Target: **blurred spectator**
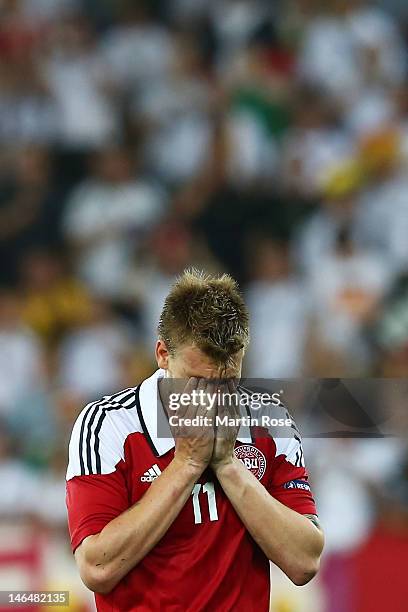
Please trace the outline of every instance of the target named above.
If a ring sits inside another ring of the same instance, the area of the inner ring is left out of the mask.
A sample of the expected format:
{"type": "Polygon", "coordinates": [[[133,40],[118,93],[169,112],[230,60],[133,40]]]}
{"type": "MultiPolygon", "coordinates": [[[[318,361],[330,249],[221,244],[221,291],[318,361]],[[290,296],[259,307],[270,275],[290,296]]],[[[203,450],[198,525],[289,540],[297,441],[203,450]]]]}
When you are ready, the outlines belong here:
{"type": "Polygon", "coordinates": [[[143,86],[145,79],[149,82],[154,82],[166,76],[173,56],[173,41],[171,35],[164,26],[153,19],[150,3],[144,0],[135,3],[130,0],[120,0],[119,22],[105,35],[103,42],[103,54],[107,61],[108,68],[118,86],[125,90],[134,85],[143,86]]]}
{"type": "Polygon", "coordinates": [[[61,239],[59,228],[59,209],[60,204],[52,181],[51,168],[51,162],[47,149],[29,146],[16,152],[7,164],[8,171],[0,179],[0,281],[4,284],[16,284],[18,277],[18,270],[20,262],[27,250],[39,247],[43,248],[58,244],[61,239]],[[8,167],[10,162],[11,172],[8,167]]]}
{"type": "Polygon", "coordinates": [[[318,504],[325,518],[325,528],[327,536],[326,554],[351,550],[365,539],[376,517],[376,512],[372,502],[372,495],[385,490],[397,464],[401,461],[404,451],[404,442],[393,439],[372,439],[360,440],[341,439],[326,441],[309,440],[305,442],[305,451],[312,459],[315,483],[315,492],[318,504]],[[346,489],[348,494],[344,495],[346,489]]]}
{"type": "Polygon", "coordinates": [[[239,186],[258,185],[258,189],[264,184],[272,186],[278,169],[279,146],[290,123],[290,80],[293,70],[293,59],[290,54],[281,44],[272,25],[267,23],[253,32],[245,48],[239,52],[235,62],[226,71],[225,77],[229,95],[226,123],[228,150],[227,168],[229,181],[239,186]]]}
{"type": "Polygon", "coordinates": [[[251,340],[246,361],[247,375],[256,378],[287,378],[302,375],[304,354],[306,343],[310,312],[307,295],[304,285],[294,274],[290,263],[289,248],[287,244],[261,238],[251,243],[252,261],[252,278],[247,287],[246,296],[251,318],[251,340]]]}
{"type": "Polygon", "coordinates": [[[173,21],[185,27],[191,26],[191,24],[194,24],[209,17],[213,9],[215,3],[214,0],[174,0],[168,4],[170,15],[173,21]]]}
{"type": "Polygon", "coordinates": [[[23,144],[27,142],[51,145],[55,143],[57,137],[58,123],[58,110],[50,92],[37,64],[30,57],[20,61],[0,61],[0,82],[1,86],[0,99],[0,138],[11,147],[19,143],[23,144]]]}
{"type": "Polygon", "coordinates": [[[375,85],[365,88],[356,100],[353,100],[349,107],[344,114],[344,122],[345,126],[350,132],[352,136],[359,139],[363,139],[382,129],[387,129],[398,120],[398,111],[396,107],[396,102],[394,98],[393,91],[382,86],[375,85]]]}
{"type": "Polygon", "coordinates": [[[57,409],[56,394],[47,387],[37,388],[25,389],[14,399],[11,411],[7,416],[7,422],[11,438],[18,441],[18,450],[20,458],[33,468],[46,469],[57,444],[58,437],[62,428],[57,409]]]}
{"type": "Polygon", "coordinates": [[[125,282],[133,250],[136,246],[138,240],[160,217],[164,209],[165,197],[163,190],[155,184],[141,176],[135,176],[134,164],[129,151],[113,146],[100,152],[92,161],[92,174],[89,179],[77,187],[70,197],[67,206],[65,220],[65,230],[67,239],[73,248],[76,256],[78,275],[95,292],[105,297],[118,299],[125,290],[125,282]]]}
{"type": "Polygon", "coordinates": [[[214,104],[215,93],[212,89],[197,42],[190,36],[179,36],[174,41],[174,51],[165,76],[159,79],[151,79],[140,88],[136,88],[131,111],[134,122],[138,124],[140,130],[145,132],[145,153],[147,165],[158,177],[172,185],[187,180],[199,172],[209,153],[209,143],[212,135],[211,114],[214,104]]]}
{"type": "Polygon", "coordinates": [[[321,87],[344,103],[354,99],[364,86],[375,81],[395,85],[401,84],[406,67],[403,43],[395,23],[389,15],[365,0],[346,0],[342,2],[335,2],[318,11],[308,22],[305,31],[305,38],[300,56],[300,74],[304,79],[321,87]]]}
{"type": "Polygon", "coordinates": [[[0,48],[3,56],[9,61],[14,61],[19,62],[29,57],[34,48],[39,36],[39,31],[24,13],[22,0],[2,0],[0,7],[0,13],[1,17],[0,24],[0,48]]]}
{"type": "Polygon", "coordinates": [[[42,65],[44,77],[57,105],[58,121],[58,140],[64,148],[79,150],[87,150],[106,145],[119,135],[119,121],[116,107],[113,103],[109,68],[97,48],[97,41],[91,23],[83,16],[62,20],[56,22],[45,45],[46,49],[42,65]]]}
{"type": "Polygon", "coordinates": [[[65,440],[61,440],[60,444],[56,443],[49,462],[48,470],[43,472],[39,477],[38,482],[38,486],[41,491],[41,498],[36,509],[36,514],[44,523],[48,529],[56,528],[65,531],[66,525],[65,486],[66,456],[64,450],[65,440]]]}
{"type": "Polygon", "coordinates": [[[268,15],[265,5],[262,1],[256,0],[250,3],[240,0],[222,0],[210,6],[210,15],[214,24],[218,39],[221,41],[223,54],[228,57],[233,53],[241,50],[249,40],[251,35],[262,23],[266,15],[268,15]]]}
{"type": "Polygon", "coordinates": [[[0,485],[2,493],[0,497],[0,518],[3,520],[11,517],[15,520],[34,515],[39,494],[38,483],[35,473],[26,466],[16,454],[15,449],[13,449],[9,433],[3,422],[0,425],[0,485]]]}
{"type": "Polygon", "coordinates": [[[104,393],[108,393],[123,388],[125,364],[130,357],[130,352],[132,348],[132,335],[130,331],[122,321],[115,318],[108,305],[95,299],[93,303],[89,321],[67,335],[60,346],[59,383],[63,388],[72,389],[83,398],[90,400],[96,398],[104,393]]]}
{"type": "Polygon", "coordinates": [[[299,193],[306,198],[313,198],[319,196],[332,171],[346,162],[353,156],[355,144],[349,134],[336,121],[336,108],[327,97],[323,96],[320,90],[310,87],[297,90],[294,105],[293,125],[283,142],[282,153],[282,168],[285,187],[295,193],[299,193]]]}
{"type": "Polygon", "coordinates": [[[23,317],[27,324],[51,347],[60,340],[63,334],[78,325],[87,321],[91,311],[91,299],[89,293],[76,277],[71,275],[65,270],[63,260],[57,253],[43,251],[29,251],[21,264],[21,274],[20,291],[24,300],[23,317]]]}
{"type": "MultiPolygon", "coordinates": [[[[381,608],[366,607],[357,603],[360,597],[371,590],[370,582],[361,577],[361,569],[366,566],[373,554],[365,553],[365,548],[369,548],[371,535],[377,521],[378,499],[388,487],[388,483],[394,472],[395,466],[400,462],[404,452],[404,443],[394,439],[375,439],[357,440],[345,439],[325,440],[305,440],[304,446],[307,456],[313,458],[311,465],[316,500],[324,521],[326,539],[325,562],[321,575],[326,601],[326,609],[335,612],[347,612],[365,610],[376,610],[381,608]],[[357,567],[359,555],[367,557],[361,568],[357,567]]],[[[395,596],[396,602],[401,602],[401,589],[399,586],[395,596]]],[[[386,589],[379,587],[378,593],[382,595],[386,589]]],[[[385,520],[389,524],[389,514],[385,520]]]]}
{"type": "Polygon", "coordinates": [[[397,278],[372,321],[368,331],[373,344],[378,376],[387,377],[400,377],[405,379],[408,374],[408,319],[407,315],[408,297],[408,277],[406,274],[397,278]]]}
{"type": "Polygon", "coordinates": [[[362,154],[366,164],[370,171],[371,180],[367,188],[362,194],[358,202],[355,217],[355,236],[359,243],[369,248],[374,248],[393,265],[396,271],[403,271],[408,265],[408,250],[406,238],[408,227],[408,181],[406,175],[406,163],[402,158],[400,137],[398,133],[392,130],[387,130],[374,133],[362,143],[362,154]]]}
{"type": "Polygon", "coordinates": [[[157,337],[157,327],[164,300],[176,278],[186,267],[193,266],[209,271],[217,269],[217,264],[203,244],[200,238],[194,237],[186,226],[171,220],[165,220],[151,232],[146,241],[144,253],[140,252],[132,267],[126,284],[130,300],[138,304],[140,313],[140,321],[142,336],[146,350],[152,349],[157,337]],[[145,291],[148,286],[150,291],[145,291]]]}
{"type": "Polygon", "coordinates": [[[31,23],[35,23],[42,27],[54,22],[59,19],[62,19],[78,11],[80,7],[80,0],[37,0],[34,6],[31,0],[20,0],[21,10],[23,14],[31,23]]]}
{"type": "MultiPolygon", "coordinates": [[[[357,248],[353,243],[350,233],[350,227],[346,225],[339,230],[334,251],[327,254],[317,267],[311,271],[310,290],[314,316],[314,352],[325,351],[337,356],[343,364],[343,374],[353,375],[364,371],[367,364],[367,346],[364,342],[361,331],[376,312],[376,308],[388,290],[393,279],[393,269],[377,252],[357,248]]],[[[324,358],[317,371],[325,375],[324,358]]]]}
{"type": "Polygon", "coordinates": [[[42,347],[38,340],[30,330],[23,325],[21,317],[21,304],[13,293],[2,290],[0,296],[0,413],[7,415],[11,410],[18,398],[31,389],[41,389],[46,383],[42,347]]]}
{"type": "Polygon", "coordinates": [[[326,92],[341,99],[347,99],[359,87],[362,78],[361,69],[357,60],[357,48],[345,14],[345,2],[336,2],[322,6],[317,10],[317,3],[312,3],[316,11],[305,18],[305,28],[303,44],[299,56],[299,70],[301,78],[310,83],[314,84],[326,92]]]}
{"type": "Polygon", "coordinates": [[[386,12],[374,3],[368,0],[348,0],[348,10],[346,16],[357,50],[360,70],[365,80],[364,85],[375,82],[389,86],[399,85],[403,82],[407,65],[403,39],[399,30],[398,24],[391,14],[386,12]]]}
{"type": "MultiPolygon", "coordinates": [[[[359,217],[361,216],[362,202],[368,189],[367,185],[370,165],[364,156],[356,152],[356,155],[340,163],[333,165],[322,181],[318,190],[315,194],[315,200],[319,203],[318,207],[311,207],[309,202],[309,215],[300,217],[300,222],[294,225],[292,236],[292,245],[293,255],[299,269],[307,278],[311,275],[317,275],[321,261],[336,250],[337,237],[345,227],[349,227],[350,238],[359,246],[376,250],[374,245],[367,240],[362,240],[363,231],[359,227],[359,217]]],[[[307,204],[306,193],[299,199],[307,204]]]]}

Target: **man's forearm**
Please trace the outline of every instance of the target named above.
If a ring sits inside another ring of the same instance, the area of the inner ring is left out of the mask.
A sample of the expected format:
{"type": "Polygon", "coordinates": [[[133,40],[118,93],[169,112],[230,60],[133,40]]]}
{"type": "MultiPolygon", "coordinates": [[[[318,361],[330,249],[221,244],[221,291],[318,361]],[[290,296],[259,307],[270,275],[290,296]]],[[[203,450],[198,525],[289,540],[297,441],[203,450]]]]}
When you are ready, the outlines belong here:
{"type": "Polygon", "coordinates": [[[200,473],[197,469],[184,462],[174,459],[158,478],[154,481],[140,501],[112,521],[97,535],[87,537],[75,553],[83,580],[90,589],[99,592],[108,592],[151,550],[167,531],[185,504],[200,473]]]}
{"type": "Polygon", "coordinates": [[[215,473],[222,488],[249,532],[268,558],[282,569],[295,584],[305,584],[314,576],[318,568],[324,540],[321,530],[317,527],[307,518],[285,506],[271,496],[263,486],[240,461],[235,459],[215,469],[215,473]]]}

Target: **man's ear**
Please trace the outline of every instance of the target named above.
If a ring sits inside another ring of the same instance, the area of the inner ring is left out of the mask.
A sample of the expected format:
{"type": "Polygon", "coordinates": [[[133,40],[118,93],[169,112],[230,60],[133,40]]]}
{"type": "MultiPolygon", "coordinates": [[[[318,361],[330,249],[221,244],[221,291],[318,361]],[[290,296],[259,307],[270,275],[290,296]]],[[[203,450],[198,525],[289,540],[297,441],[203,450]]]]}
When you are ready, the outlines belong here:
{"type": "Polygon", "coordinates": [[[158,339],[155,350],[155,354],[158,366],[161,369],[168,370],[168,364],[169,354],[168,350],[164,341],[160,339],[158,339]]]}

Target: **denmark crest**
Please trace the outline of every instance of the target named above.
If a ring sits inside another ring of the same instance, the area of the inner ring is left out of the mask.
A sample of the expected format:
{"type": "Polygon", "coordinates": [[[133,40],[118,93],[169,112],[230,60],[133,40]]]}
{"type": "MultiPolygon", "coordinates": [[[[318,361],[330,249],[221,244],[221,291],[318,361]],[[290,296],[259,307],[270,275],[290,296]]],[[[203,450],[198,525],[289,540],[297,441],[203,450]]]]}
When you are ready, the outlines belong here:
{"type": "Polygon", "coordinates": [[[234,449],[235,456],[242,462],[244,466],[254,474],[258,480],[261,480],[265,473],[266,467],[266,459],[263,453],[259,449],[254,446],[248,445],[240,445],[234,449]]]}

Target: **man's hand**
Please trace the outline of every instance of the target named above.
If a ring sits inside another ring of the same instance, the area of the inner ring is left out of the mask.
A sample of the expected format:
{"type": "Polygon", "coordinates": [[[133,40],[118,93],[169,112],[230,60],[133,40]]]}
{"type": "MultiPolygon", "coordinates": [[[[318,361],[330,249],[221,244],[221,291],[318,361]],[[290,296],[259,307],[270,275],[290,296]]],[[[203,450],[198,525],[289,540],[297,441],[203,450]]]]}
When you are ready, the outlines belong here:
{"type": "Polygon", "coordinates": [[[214,448],[211,459],[211,467],[215,472],[223,466],[234,460],[234,448],[240,425],[240,416],[237,385],[234,380],[230,379],[218,386],[221,401],[218,407],[218,415],[219,419],[227,418],[233,421],[231,425],[229,421],[226,425],[220,424],[216,427],[214,448]]]}
{"type": "MultiPolygon", "coordinates": [[[[211,460],[214,444],[214,431],[212,422],[207,426],[186,426],[181,423],[177,426],[170,426],[175,440],[175,457],[157,479],[154,480],[140,500],[105,526],[99,534],[88,536],[76,550],[75,556],[83,581],[92,591],[100,593],[109,593],[162,538],[190,497],[195,483],[211,460]]],[[[208,382],[204,379],[190,378],[183,392],[190,394],[193,401],[187,406],[180,406],[174,414],[181,418],[207,417],[213,420],[216,409],[208,410],[205,401],[208,382]],[[192,391],[203,391],[203,401],[199,402],[195,393],[195,406],[192,391]]]]}
{"type": "MultiPolygon", "coordinates": [[[[192,401],[188,406],[180,406],[174,414],[179,419],[179,424],[170,426],[175,442],[175,460],[188,464],[197,470],[200,476],[210,461],[213,453],[214,441],[214,429],[213,425],[215,418],[215,408],[208,409],[208,402],[202,401],[195,406],[192,401]],[[192,419],[196,417],[206,417],[209,424],[202,426],[196,425],[192,426],[186,425],[184,419],[192,419]]],[[[195,391],[207,397],[206,393],[211,393],[210,384],[203,378],[190,378],[183,391],[184,394],[189,394],[192,398],[195,391]]]]}

